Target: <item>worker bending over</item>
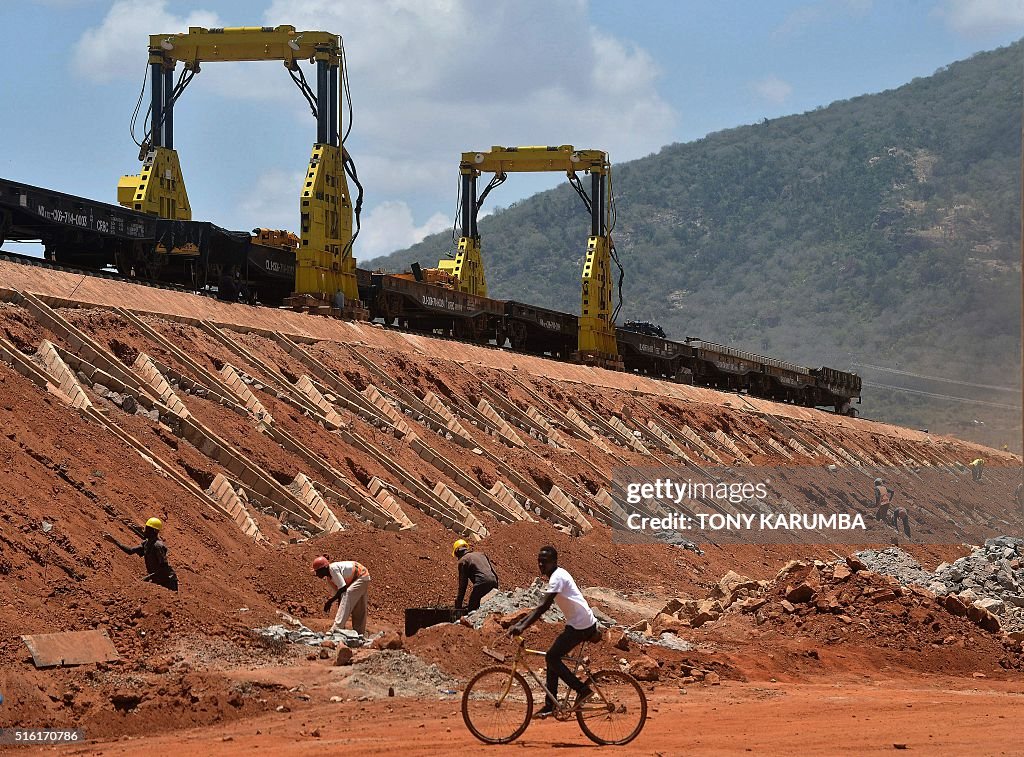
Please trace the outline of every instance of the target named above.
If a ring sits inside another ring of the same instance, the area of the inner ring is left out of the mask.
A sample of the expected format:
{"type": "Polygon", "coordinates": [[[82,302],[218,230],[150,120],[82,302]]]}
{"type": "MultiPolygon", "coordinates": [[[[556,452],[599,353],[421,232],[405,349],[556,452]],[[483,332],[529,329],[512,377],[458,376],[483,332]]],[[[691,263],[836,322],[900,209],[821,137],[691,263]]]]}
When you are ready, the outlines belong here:
{"type": "Polygon", "coordinates": [[[337,591],[324,605],[324,612],[329,613],[332,605],[336,600],[340,602],[334,621],[330,630],[333,633],[341,630],[351,616],[353,629],[363,637],[366,630],[368,592],[371,579],[368,570],[356,561],[339,561],[331,563],[326,556],[320,555],[313,560],[312,565],[313,573],[320,578],[328,578],[337,591]]]}
{"type": "Polygon", "coordinates": [[[178,592],[178,582],[175,572],[168,562],[166,544],[160,538],[160,532],[164,524],[159,518],[153,517],[147,520],[143,534],[143,541],[139,546],[131,547],[122,544],[108,532],[103,534],[104,539],[118,547],[127,554],[139,555],[144,557],[147,573],[143,581],[154,583],[170,590],[178,592]]]}
{"type": "Polygon", "coordinates": [[[875,506],[876,508],[875,519],[884,521],[888,520],[888,511],[894,497],[895,492],[887,487],[881,478],[876,478],[874,482],[875,506]]]}
{"type": "Polygon", "coordinates": [[[900,506],[893,509],[893,525],[897,532],[900,530],[900,523],[902,520],[903,532],[907,538],[911,537],[909,513],[906,507],[900,506]]]}
{"type": "Polygon", "coordinates": [[[485,554],[473,551],[468,542],[460,538],[453,545],[453,556],[458,560],[459,582],[458,593],[455,602],[456,609],[461,609],[467,587],[471,582],[473,587],[470,594],[467,610],[471,612],[479,608],[482,600],[490,591],[498,588],[498,580],[496,572],[485,554]]]}

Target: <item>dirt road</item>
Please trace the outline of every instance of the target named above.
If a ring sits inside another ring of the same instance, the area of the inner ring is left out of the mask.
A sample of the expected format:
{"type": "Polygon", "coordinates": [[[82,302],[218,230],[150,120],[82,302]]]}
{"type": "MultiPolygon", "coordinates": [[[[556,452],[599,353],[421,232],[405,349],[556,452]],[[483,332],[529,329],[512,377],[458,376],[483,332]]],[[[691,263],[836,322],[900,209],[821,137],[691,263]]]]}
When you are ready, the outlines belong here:
{"type": "MultiPolygon", "coordinates": [[[[762,755],[870,755],[905,750],[921,755],[1020,755],[1020,717],[1024,703],[1024,681],[1015,682],[921,677],[913,681],[859,680],[822,684],[732,683],[711,687],[687,687],[685,696],[676,686],[659,686],[650,693],[651,717],[641,737],[615,754],[762,755]]],[[[486,748],[473,739],[462,724],[457,697],[444,701],[402,699],[320,704],[302,710],[146,738],[97,743],[61,752],[77,755],[173,754],[177,757],[255,754],[288,755],[363,754],[412,756],[449,754],[466,749],[499,753],[548,752],[556,747],[558,755],[588,754],[595,750],[573,723],[535,722],[514,746],[486,748]]]]}

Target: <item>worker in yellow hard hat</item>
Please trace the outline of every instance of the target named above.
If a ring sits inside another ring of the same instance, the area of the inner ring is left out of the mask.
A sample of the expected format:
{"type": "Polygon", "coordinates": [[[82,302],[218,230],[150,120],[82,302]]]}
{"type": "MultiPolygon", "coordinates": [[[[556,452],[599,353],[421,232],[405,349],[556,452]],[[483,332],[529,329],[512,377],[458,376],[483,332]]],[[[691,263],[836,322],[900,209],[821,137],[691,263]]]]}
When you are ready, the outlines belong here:
{"type": "Polygon", "coordinates": [[[466,610],[471,612],[479,608],[482,600],[490,591],[498,588],[498,577],[490,561],[484,553],[473,551],[469,543],[463,539],[459,539],[453,543],[452,554],[458,560],[459,580],[458,594],[455,603],[456,609],[461,609],[467,587],[471,581],[473,586],[466,610]]]}
{"type": "Polygon", "coordinates": [[[144,557],[147,573],[143,581],[150,582],[176,592],[178,591],[178,582],[175,572],[168,562],[166,545],[159,535],[163,527],[162,519],[152,517],[147,520],[142,534],[143,540],[139,546],[131,547],[122,544],[109,533],[104,533],[104,538],[127,554],[139,555],[144,557]]]}

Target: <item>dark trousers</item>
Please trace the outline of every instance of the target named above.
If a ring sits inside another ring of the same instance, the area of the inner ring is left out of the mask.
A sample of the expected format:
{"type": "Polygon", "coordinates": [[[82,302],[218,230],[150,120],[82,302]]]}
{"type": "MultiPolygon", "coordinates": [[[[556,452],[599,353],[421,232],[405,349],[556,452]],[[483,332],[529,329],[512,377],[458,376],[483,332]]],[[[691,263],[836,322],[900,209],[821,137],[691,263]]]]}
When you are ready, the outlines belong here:
{"type": "Polygon", "coordinates": [[[898,531],[900,522],[902,519],[903,530],[907,538],[911,536],[908,512],[903,508],[896,508],[893,514],[893,525],[898,531]]]}
{"type": "Polygon", "coordinates": [[[469,597],[467,609],[470,613],[478,609],[484,596],[497,587],[497,583],[491,582],[474,585],[469,597]]]}
{"type": "Polygon", "coordinates": [[[150,582],[158,585],[175,592],[178,592],[178,581],[175,573],[172,571],[169,575],[161,577],[155,577],[149,580],[150,582]]]}
{"type": "MultiPolygon", "coordinates": [[[[546,654],[547,669],[546,674],[546,686],[552,696],[557,697],[558,685],[561,678],[569,687],[578,693],[584,688],[583,684],[564,663],[562,658],[580,644],[593,636],[596,630],[596,623],[590,627],[582,630],[573,628],[567,625],[562,632],[555,640],[546,654]]],[[[551,698],[547,696],[546,709],[553,708],[555,703],[551,698]]]]}

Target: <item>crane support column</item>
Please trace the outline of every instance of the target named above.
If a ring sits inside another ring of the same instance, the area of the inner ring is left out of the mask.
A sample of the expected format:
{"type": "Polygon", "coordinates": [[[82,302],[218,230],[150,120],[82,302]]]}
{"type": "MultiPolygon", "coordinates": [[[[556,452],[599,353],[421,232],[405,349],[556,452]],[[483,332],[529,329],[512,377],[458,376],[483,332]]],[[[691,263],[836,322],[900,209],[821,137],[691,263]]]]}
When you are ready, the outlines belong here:
{"type": "Polygon", "coordinates": [[[163,122],[164,125],[161,145],[169,149],[173,149],[173,95],[174,87],[173,82],[174,66],[164,68],[164,104],[163,109],[164,113],[163,122]]]}
{"type": "Polygon", "coordinates": [[[117,188],[118,202],[123,206],[162,218],[174,220],[191,220],[191,210],[177,154],[173,148],[173,72],[176,64],[158,44],[154,45],[151,40],[149,59],[151,75],[151,116],[149,142],[144,141],[140,155],[143,165],[139,175],[122,175],[117,188]]]}
{"type": "Polygon", "coordinates": [[[313,148],[300,200],[301,223],[300,246],[297,254],[296,289],[291,301],[294,306],[303,306],[303,302],[310,299],[329,304],[339,290],[343,293],[348,315],[357,317],[364,312],[360,306],[356,272],[356,262],[352,252],[353,229],[353,207],[345,172],[345,151],[340,142],[340,101],[338,88],[341,59],[340,48],[335,38],[334,43],[317,45],[314,56],[317,68],[317,142],[313,148]]]}
{"type": "Polygon", "coordinates": [[[163,93],[164,71],[163,57],[151,53],[150,61],[151,73],[151,144],[155,147],[162,147],[164,97],[163,93]]]}
{"type": "Polygon", "coordinates": [[[455,258],[439,261],[438,268],[457,277],[459,290],[473,295],[487,297],[487,288],[480,248],[480,239],[477,227],[479,207],[477,196],[477,177],[479,173],[475,168],[467,166],[465,159],[460,167],[461,181],[461,233],[455,258]]]}
{"type": "Polygon", "coordinates": [[[331,144],[340,145],[339,124],[339,92],[338,88],[339,84],[338,78],[339,72],[339,66],[331,66],[329,70],[329,112],[330,116],[329,131],[331,144]]]}
{"type": "Polygon", "coordinates": [[[588,240],[582,275],[581,310],[579,322],[578,350],[573,357],[580,362],[619,370],[623,370],[623,362],[618,353],[612,311],[613,292],[611,269],[611,240],[606,221],[608,166],[606,161],[600,170],[591,168],[591,235],[588,240]]]}

